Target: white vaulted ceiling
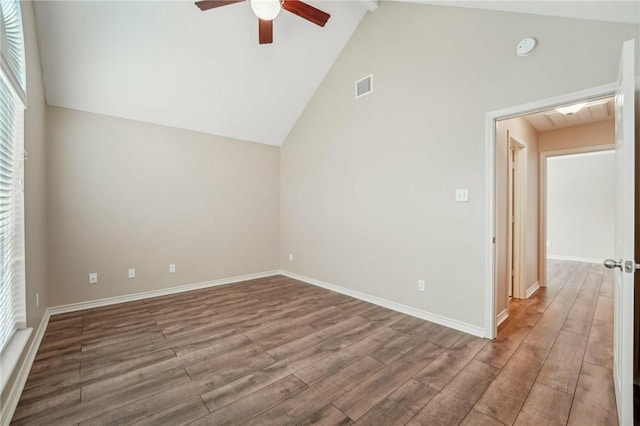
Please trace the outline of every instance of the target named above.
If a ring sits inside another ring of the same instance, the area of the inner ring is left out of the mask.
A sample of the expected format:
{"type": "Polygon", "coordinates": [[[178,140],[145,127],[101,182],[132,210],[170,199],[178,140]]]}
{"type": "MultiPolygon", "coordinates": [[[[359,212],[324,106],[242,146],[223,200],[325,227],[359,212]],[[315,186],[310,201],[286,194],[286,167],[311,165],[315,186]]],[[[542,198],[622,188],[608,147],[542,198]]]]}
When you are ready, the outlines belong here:
{"type": "Polygon", "coordinates": [[[311,97],[366,12],[362,2],[346,1],[308,1],[332,15],[324,29],[283,10],[274,22],[274,45],[258,45],[257,20],[247,1],[202,12],[190,1],[41,1],[35,5],[47,104],[275,145],[281,145],[311,97]]]}
{"type": "Polygon", "coordinates": [[[446,6],[482,9],[508,12],[591,20],[619,23],[640,24],[640,1],[636,0],[390,0],[394,1],[409,1],[417,3],[446,6]]]}
{"type": "MultiPolygon", "coordinates": [[[[274,22],[274,45],[258,45],[257,22],[248,1],[202,12],[190,1],[107,1],[77,0],[73,1],[36,1],[35,6],[47,104],[279,146],[283,143],[315,91],[357,27],[373,0],[308,0],[310,4],[332,14],[324,29],[283,10],[274,22]]],[[[619,22],[627,22],[630,16],[638,20],[639,2],[529,1],[442,1],[412,0],[421,3],[504,10],[619,22]]],[[[344,87],[350,94],[354,87],[344,87]]]]}

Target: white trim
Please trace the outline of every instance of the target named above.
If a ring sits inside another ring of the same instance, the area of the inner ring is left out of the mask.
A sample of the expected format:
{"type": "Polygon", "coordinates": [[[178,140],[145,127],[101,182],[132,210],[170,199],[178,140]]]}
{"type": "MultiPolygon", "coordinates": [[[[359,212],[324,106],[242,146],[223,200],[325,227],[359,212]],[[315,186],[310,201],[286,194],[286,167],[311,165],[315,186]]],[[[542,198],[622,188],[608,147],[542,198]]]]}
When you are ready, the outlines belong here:
{"type": "Polygon", "coordinates": [[[589,258],[576,256],[551,255],[548,255],[546,259],[557,260],[572,261],[590,263],[598,264],[603,263],[604,259],[593,258],[589,258]]]}
{"type": "Polygon", "coordinates": [[[27,344],[33,328],[24,328],[16,331],[9,340],[8,343],[0,355],[0,392],[4,391],[5,387],[17,364],[27,344]]]}
{"type": "MultiPolygon", "coordinates": [[[[573,154],[556,155],[552,156],[547,155],[547,161],[553,161],[562,160],[568,158],[580,158],[597,156],[606,155],[615,155],[615,146],[616,145],[612,144],[610,149],[606,149],[593,151],[590,150],[586,152],[577,153],[573,154]]],[[[596,146],[597,149],[602,146],[596,146]]],[[[543,152],[543,154],[549,154],[544,152],[543,152]]]]}
{"type": "Polygon", "coordinates": [[[224,285],[261,278],[273,276],[281,274],[279,270],[273,270],[264,272],[233,277],[198,283],[185,285],[163,289],[144,292],[89,301],[57,306],[49,308],[50,314],[52,315],[71,312],[122,303],[134,301],[179,293],[224,285]]]}
{"type": "Polygon", "coordinates": [[[538,182],[539,186],[538,191],[538,210],[539,216],[538,239],[538,279],[541,286],[545,288],[547,287],[547,157],[547,153],[543,152],[540,152],[538,182]]]}
{"type": "Polygon", "coordinates": [[[487,113],[485,121],[485,138],[488,144],[485,153],[485,243],[484,258],[485,262],[484,323],[485,328],[484,333],[486,337],[491,339],[495,338],[497,331],[496,315],[495,314],[497,302],[497,292],[494,287],[495,275],[495,252],[496,244],[495,223],[496,219],[495,208],[495,190],[496,185],[495,156],[496,124],[496,116],[492,113],[487,113]]]}
{"type": "Polygon", "coordinates": [[[4,393],[7,396],[5,405],[1,407],[0,414],[0,425],[8,425],[12,418],[27,380],[30,371],[50,318],[50,310],[47,308],[43,316],[32,340],[28,348],[24,359],[8,392],[4,393]]]}
{"type": "Polygon", "coordinates": [[[562,95],[506,108],[488,113],[487,116],[495,118],[494,121],[512,118],[551,109],[566,104],[574,102],[578,100],[593,100],[608,96],[614,95],[617,86],[616,82],[603,85],[562,95]]]}
{"type": "Polygon", "coordinates": [[[537,281],[529,287],[526,291],[525,298],[527,299],[531,297],[540,287],[539,282],[537,281]]]}
{"type": "Polygon", "coordinates": [[[485,250],[484,254],[485,264],[485,272],[484,335],[489,338],[494,338],[497,330],[496,319],[496,298],[497,292],[495,288],[495,245],[493,241],[495,228],[495,148],[496,134],[495,127],[498,120],[506,119],[554,108],[561,105],[581,100],[594,99],[612,95],[616,89],[616,82],[592,88],[503,109],[487,113],[485,117],[485,250]]]}
{"type": "Polygon", "coordinates": [[[510,168],[514,167],[514,173],[509,169],[509,212],[507,220],[513,220],[515,226],[509,226],[508,239],[508,263],[507,274],[512,273],[511,283],[513,287],[511,295],[516,298],[525,298],[525,279],[527,270],[526,259],[526,243],[527,235],[526,231],[527,213],[527,143],[523,140],[513,135],[508,130],[507,137],[509,152],[514,149],[515,162],[510,152],[508,163],[510,168]]]}
{"type": "Polygon", "coordinates": [[[509,316],[508,312],[508,308],[506,308],[499,314],[498,315],[496,320],[497,324],[497,326],[500,326],[509,316]]]}
{"type": "Polygon", "coordinates": [[[435,323],[480,337],[485,337],[483,328],[443,316],[418,309],[364,293],[301,275],[285,270],[279,272],[285,276],[336,292],[383,307],[435,323]]]}
{"type": "Polygon", "coordinates": [[[572,157],[592,155],[599,155],[611,153],[615,153],[615,143],[610,144],[598,145],[561,149],[562,150],[543,151],[540,152],[541,157],[551,160],[555,157],[572,157]]]}

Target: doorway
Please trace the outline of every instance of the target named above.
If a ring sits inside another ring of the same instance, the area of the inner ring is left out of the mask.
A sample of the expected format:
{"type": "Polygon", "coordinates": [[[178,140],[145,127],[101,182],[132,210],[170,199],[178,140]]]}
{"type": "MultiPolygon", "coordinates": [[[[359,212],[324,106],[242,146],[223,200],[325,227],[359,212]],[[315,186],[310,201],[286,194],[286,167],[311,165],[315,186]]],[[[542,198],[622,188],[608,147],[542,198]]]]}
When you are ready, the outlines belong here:
{"type": "MultiPolygon", "coordinates": [[[[493,112],[486,114],[486,163],[487,167],[486,198],[487,220],[485,227],[486,233],[485,296],[485,337],[493,338],[496,334],[496,279],[495,268],[496,250],[495,243],[496,215],[496,165],[495,161],[496,141],[496,123],[498,119],[565,106],[580,109],[584,103],[609,96],[615,96],[615,168],[616,172],[615,187],[616,194],[615,245],[614,259],[607,259],[603,265],[614,270],[613,308],[614,320],[613,347],[613,383],[620,422],[627,425],[633,422],[633,388],[634,366],[634,352],[638,351],[634,344],[634,312],[638,306],[634,297],[634,280],[640,265],[635,261],[634,249],[640,239],[635,231],[635,224],[638,220],[637,206],[638,172],[635,146],[637,141],[634,129],[636,119],[634,94],[637,90],[635,66],[635,40],[628,40],[623,43],[616,83],[597,87],[554,98],[493,112]]],[[[541,252],[547,244],[540,244],[541,252]]]]}
{"type": "MultiPolygon", "coordinates": [[[[603,98],[612,96],[616,88],[615,84],[609,84],[585,90],[493,112],[486,114],[486,126],[487,130],[486,141],[486,153],[485,162],[487,170],[486,200],[487,222],[485,226],[486,243],[485,272],[485,332],[486,338],[494,338],[497,332],[498,316],[501,312],[498,309],[499,299],[496,262],[499,257],[498,252],[499,247],[496,243],[498,207],[497,202],[497,178],[500,172],[497,168],[496,153],[497,140],[498,136],[497,127],[498,121],[505,120],[530,114],[541,113],[564,106],[595,101],[603,98]]],[[[537,273],[539,285],[543,287],[546,283],[546,262],[539,262],[537,273]]],[[[539,231],[534,236],[539,259],[546,259],[546,243],[540,244],[539,231]]],[[[539,223],[541,229],[543,224],[539,223]]]]}
{"type": "Polygon", "coordinates": [[[610,144],[576,148],[556,151],[542,152],[540,156],[541,172],[540,198],[541,202],[540,219],[542,224],[540,237],[545,264],[549,259],[554,260],[600,263],[614,251],[615,192],[611,189],[615,187],[614,129],[611,124],[609,135],[601,135],[610,138],[610,144]]]}
{"type": "MultiPolygon", "coordinates": [[[[614,99],[607,97],[522,115],[499,121],[497,125],[496,154],[496,282],[497,302],[496,309],[498,326],[520,310],[522,299],[527,299],[541,287],[546,287],[547,251],[543,250],[547,243],[546,196],[546,180],[547,160],[570,154],[584,156],[584,152],[613,148],[614,133],[614,99]]],[[[612,228],[613,220],[603,221],[601,215],[592,228],[590,224],[605,203],[585,205],[597,193],[610,198],[614,195],[609,189],[615,185],[609,181],[609,187],[593,178],[600,172],[594,158],[579,157],[573,161],[566,161],[565,166],[573,165],[574,172],[580,171],[578,181],[569,179],[571,175],[567,169],[558,186],[565,188],[571,181],[576,187],[563,192],[563,198],[574,201],[562,204],[564,232],[554,229],[558,240],[555,249],[560,249],[561,260],[585,261],[599,263],[613,251],[613,238],[602,245],[605,228],[612,228]],[[583,205],[584,211],[575,211],[579,201],[583,205]],[[578,166],[586,161],[590,166],[578,166]],[[567,236],[572,228],[572,239],[567,236]]],[[[608,181],[612,180],[613,172],[609,169],[608,181]]]]}
{"type": "Polygon", "coordinates": [[[527,158],[526,143],[507,133],[508,146],[508,177],[507,200],[508,213],[507,260],[507,277],[508,297],[525,298],[523,288],[525,284],[526,268],[526,225],[527,175],[527,158]]]}

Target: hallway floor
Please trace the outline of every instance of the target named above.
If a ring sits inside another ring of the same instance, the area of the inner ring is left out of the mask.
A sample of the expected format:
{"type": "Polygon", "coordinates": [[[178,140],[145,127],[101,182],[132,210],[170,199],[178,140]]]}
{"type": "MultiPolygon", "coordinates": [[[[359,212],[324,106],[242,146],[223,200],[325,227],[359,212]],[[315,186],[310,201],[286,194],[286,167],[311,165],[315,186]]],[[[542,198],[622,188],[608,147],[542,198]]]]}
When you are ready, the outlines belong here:
{"type": "Polygon", "coordinates": [[[483,348],[476,358],[502,369],[474,408],[506,424],[560,424],[585,425],[618,425],[612,374],[613,350],[613,272],[598,264],[548,260],[548,286],[540,289],[529,299],[514,299],[509,308],[509,318],[499,327],[498,338],[483,348]]]}

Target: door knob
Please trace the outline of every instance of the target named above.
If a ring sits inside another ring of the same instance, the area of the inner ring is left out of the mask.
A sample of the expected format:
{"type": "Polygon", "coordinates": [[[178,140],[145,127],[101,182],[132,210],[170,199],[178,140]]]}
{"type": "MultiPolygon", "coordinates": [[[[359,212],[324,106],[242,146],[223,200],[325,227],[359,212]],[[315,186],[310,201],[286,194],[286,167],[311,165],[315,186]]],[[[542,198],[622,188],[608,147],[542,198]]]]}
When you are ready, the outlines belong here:
{"type": "Polygon", "coordinates": [[[606,259],[604,262],[604,266],[609,269],[620,268],[622,271],[622,258],[620,261],[616,261],[613,259],[606,259]]]}

